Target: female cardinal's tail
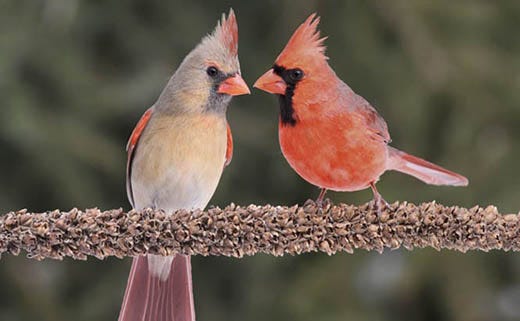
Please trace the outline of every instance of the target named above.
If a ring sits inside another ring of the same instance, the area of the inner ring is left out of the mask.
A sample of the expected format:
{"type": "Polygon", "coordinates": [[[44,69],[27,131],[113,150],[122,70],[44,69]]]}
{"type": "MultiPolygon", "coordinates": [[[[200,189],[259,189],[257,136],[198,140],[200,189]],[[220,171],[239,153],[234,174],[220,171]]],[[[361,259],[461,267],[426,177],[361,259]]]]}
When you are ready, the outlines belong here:
{"type": "Polygon", "coordinates": [[[408,174],[428,184],[435,185],[468,186],[468,179],[463,176],[445,169],[439,166],[391,147],[389,147],[389,158],[388,169],[394,170],[408,174]]]}
{"type": "Polygon", "coordinates": [[[195,317],[192,288],[191,273],[191,261],[189,256],[181,255],[175,255],[172,261],[172,257],[142,256],[134,258],[131,269],[118,321],[195,321],[195,317]]]}

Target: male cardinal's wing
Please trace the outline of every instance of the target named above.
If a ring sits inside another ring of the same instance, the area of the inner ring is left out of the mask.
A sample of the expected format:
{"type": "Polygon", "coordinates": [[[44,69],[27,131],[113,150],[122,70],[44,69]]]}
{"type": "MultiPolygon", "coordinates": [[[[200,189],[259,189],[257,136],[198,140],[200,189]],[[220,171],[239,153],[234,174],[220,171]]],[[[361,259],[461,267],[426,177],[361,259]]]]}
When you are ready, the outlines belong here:
{"type": "Polygon", "coordinates": [[[132,163],[137,145],[142,134],[151,116],[153,111],[153,106],[146,111],[140,119],[133,131],[129,139],[126,147],[127,153],[127,162],[126,181],[126,185],[128,198],[132,206],[134,206],[133,192],[132,190],[131,181],[132,163]]]}
{"type": "Polygon", "coordinates": [[[227,124],[227,146],[225,158],[226,158],[225,165],[226,166],[228,166],[230,163],[232,159],[233,153],[233,140],[231,130],[229,124],[227,124]]]}
{"type": "Polygon", "coordinates": [[[386,122],[379,114],[373,106],[362,97],[356,94],[355,93],[354,104],[354,112],[359,116],[360,116],[366,125],[373,133],[375,139],[384,141],[387,144],[391,142],[390,134],[389,134],[386,122]]]}

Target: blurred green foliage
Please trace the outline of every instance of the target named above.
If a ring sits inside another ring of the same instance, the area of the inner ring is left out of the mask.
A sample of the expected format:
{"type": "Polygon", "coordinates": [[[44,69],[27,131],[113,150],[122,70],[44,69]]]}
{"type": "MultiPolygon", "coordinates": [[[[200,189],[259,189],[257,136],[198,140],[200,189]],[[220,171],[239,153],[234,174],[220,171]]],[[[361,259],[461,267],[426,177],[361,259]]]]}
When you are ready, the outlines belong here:
{"type": "MultiPolygon", "coordinates": [[[[520,156],[520,1],[274,1],[158,1],[0,0],[0,212],[24,208],[36,211],[75,207],[128,208],[124,185],[126,139],[140,116],[154,101],[180,61],[216,23],[221,13],[233,5],[239,21],[242,74],[250,84],[271,65],[297,25],[315,10],[322,16],[321,31],[328,36],[328,56],[338,75],[378,108],[389,124],[393,145],[469,176],[469,188],[432,187],[400,174],[386,173],[378,187],[388,201],[403,200],[418,202],[435,199],[442,203],[466,206],[496,204],[502,212],[518,211],[520,199],[518,160],[520,156]]],[[[194,257],[193,262],[197,314],[199,320],[390,320],[415,321],[458,320],[467,321],[520,320],[520,259],[512,253],[460,253],[417,250],[376,253],[339,254],[332,257],[317,254],[278,258],[261,255],[243,259],[194,257]]],[[[116,320],[131,259],[96,261],[37,262],[20,257],[4,256],[0,262],[0,321],[36,320],[116,320]]],[[[255,90],[251,96],[235,98],[227,114],[236,140],[232,165],[226,169],[212,205],[260,203],[295,204],[317,196],[318,191],[297,176],[282,157],[277,142],[277,102],[273,97],[255,90]]],[[[363,203],[371,198],[369,190],[356,193],[330,193],[335,202],[363,203]]]]}

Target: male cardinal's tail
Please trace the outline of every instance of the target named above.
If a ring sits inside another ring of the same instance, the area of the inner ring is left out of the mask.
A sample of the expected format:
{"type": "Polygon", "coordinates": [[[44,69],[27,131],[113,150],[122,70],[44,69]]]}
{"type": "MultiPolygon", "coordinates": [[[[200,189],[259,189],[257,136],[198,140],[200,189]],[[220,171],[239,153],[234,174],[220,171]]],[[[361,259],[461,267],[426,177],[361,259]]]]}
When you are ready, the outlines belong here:
{"type": "Polygon", "coordinates": [[[192,289],[191,270],[191,261],[189,256],[175,255],[172,261],[172,257],[142,256],[134,258],[131,269],[118,321],[195,321],[195,316],[192,289]]]}
{"type": "Polygon", "coordinates": [[[439,166],[391,147],[389,147],[389,158],[388,169],[394,170],[408,174],[428,184],[436,185],[468,186],[468,179],[463,176],[445,169],[439,166]]]}

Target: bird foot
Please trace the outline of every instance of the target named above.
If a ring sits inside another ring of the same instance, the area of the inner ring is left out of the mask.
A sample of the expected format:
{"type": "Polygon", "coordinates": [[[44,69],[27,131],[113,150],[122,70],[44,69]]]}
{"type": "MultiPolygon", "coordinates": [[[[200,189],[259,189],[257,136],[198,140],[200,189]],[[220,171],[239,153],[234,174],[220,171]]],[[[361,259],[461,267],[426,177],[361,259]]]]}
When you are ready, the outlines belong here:
{"type": "Polygon", "coordinates": [[[373,198],[373,207],[376,212],[377,212],[378,216],[379,219],[380,217],[381,219],[383,210],[388,209],[390,206],[384,199],[378,191],[375,185],[375,181],[370,184],[374,197],[373,198]]]}
{"type": "Polygon", "coordinates": [[[326,199],[319,201],[318,200],[315,202],[318,208],[322,210],[323,210],[331,206],[332,204],[332,200],[330,198],[326,198],[326,199]]]}
{"type": "Polygon", "coordinates": [[[323,209],[324,205],[325,193],[326,195],[327,189],[323,188],[320,191],[320,193],[316,201],[315,202],[319,209],[323,209]]]}
{"type": "Polygon", "coordinates": [[[382,216],[383,211],[390,208],[390,204],[379,195],[379,197],[374,197],[373,202],[372,200],[373,206],[372,204],[374,211],[376,211],[379,218],[383,217],[382,216]]]}

